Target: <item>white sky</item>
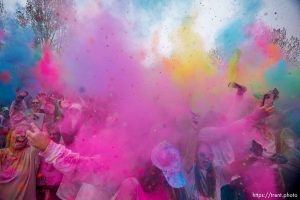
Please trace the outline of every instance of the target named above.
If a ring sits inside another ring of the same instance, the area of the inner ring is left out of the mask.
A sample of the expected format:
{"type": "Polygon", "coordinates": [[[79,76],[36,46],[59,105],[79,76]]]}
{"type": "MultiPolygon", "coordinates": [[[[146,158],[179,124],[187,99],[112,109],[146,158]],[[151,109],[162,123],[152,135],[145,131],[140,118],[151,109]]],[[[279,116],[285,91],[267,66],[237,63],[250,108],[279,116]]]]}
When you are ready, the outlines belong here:
{"type": "MultiPolygon", "coordinates": [[[[262,21],[271,27],[275,28],[279,28],[286,27],[289,35],[293,35],[300,38],[300,1],[296,0],[263,0],[264,6],[257,15],[257,19],[262,21]]],[[[200,0],[203,6],[200,15],[202,15],[198,18],[197,25],[198,31],[203,38],[207,39],[206,42],[208,46],[213,46],[215,35],[224,25],[224,23],[228,23],[229,20],[234,18],[234,15],[236,11],[236,7],[234,5],[235,0],[200,0]],[[223,2],[222,4],[219,2],[223,2]]]]}
{"type": "MultiPolygon", "coordinates": [[[[207,49],[214,45],[215,34],[223,27],[226,22],[234,17],[234,12],[236,11],[236,7],[234,5],[235,0],[195,0],[195,5],[199,7],[199,11],[200,15],[196,23],[196,30],[202,37],[206,39],[205,44],[207,49]]],[[[293,35],[300,38],[300,1],[296,0],[263,0],[265,6],[263,8],[259,13],[257,17],[270,26],[276,28],[286,27],[289,35],[293,35]]],[[[103,1],[99,0],[75,0],[77,7],[77,12],[79,16],[84,19],[89,16],[96,15],[99,3],[106,4],[112,0],[107,0],[103,1]]],[[[23,5],[25,4],[26,0],[4,0],[4,3],[8,11],[14,11],[16,3],[23,5]]]]}

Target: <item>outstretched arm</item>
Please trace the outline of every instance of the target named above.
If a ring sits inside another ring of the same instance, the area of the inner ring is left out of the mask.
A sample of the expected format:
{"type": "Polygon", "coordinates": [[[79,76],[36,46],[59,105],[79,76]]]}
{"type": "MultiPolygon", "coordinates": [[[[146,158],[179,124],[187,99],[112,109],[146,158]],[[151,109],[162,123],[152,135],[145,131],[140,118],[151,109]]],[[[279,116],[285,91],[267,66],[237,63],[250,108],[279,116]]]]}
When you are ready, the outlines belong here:
{"type": "Polygon", "coordinates": [[[204,142],[211,142],[222,139],[222,138],[234,136],[235,134],[239,134],[243,132],[253,126],[257,121],[266,117],[270,115],[273,111],[273,107],[268,107],[262,106],[264,107],[260,107],[253,112],[247,116],[228,125],[220,127],[210,127],[204,128],[200,130],[198,136],[198,140],[204,142]]]}
{"type": "Polygon", "coordinates": [[[40,150],[40,155],[45,158],[46,162],[53,165],[56,169],[64,174],[64,175],[68,176],[74,180],[76,180],[96,185],[100,184],[102,178],[97,174],[103,174],[107,169],[101,161],[99,156],[90,157],[86,157],[74,152],[67,148],[63,145],[54,143],[51,139],[50,141],[48,134],[39,130],[35,125],[32,125],[32,131],[27,131],[29,143],[33,146],[40,150]]]}

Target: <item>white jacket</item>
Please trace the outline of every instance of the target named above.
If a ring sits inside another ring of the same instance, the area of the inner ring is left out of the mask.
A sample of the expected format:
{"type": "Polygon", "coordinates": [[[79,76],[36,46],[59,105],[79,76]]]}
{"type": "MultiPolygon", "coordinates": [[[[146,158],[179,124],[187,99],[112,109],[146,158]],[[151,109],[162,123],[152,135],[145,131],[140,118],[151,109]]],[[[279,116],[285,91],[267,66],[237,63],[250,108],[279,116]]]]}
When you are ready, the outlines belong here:
{"type": "Polygon", "coordinates": [[[64,174],[64,180],[70,180],[68,181],[62,181],[57,193],[60,198],[64,200],[69,200],[71,195],[75,195],[71,198],[78,200],[109,200],[112,195],[109,191],[107,186],[105,186],[105,182],[103,174],[107,173],[106,172],[107,168],[101,161],[100,156],[89,157],[85,157],[68,149],[63,145],[54,143],[52,140],[45,151],[40,153],[40,156],[44,157],[46,162],[53,165],[57,170],[64,174]]]}

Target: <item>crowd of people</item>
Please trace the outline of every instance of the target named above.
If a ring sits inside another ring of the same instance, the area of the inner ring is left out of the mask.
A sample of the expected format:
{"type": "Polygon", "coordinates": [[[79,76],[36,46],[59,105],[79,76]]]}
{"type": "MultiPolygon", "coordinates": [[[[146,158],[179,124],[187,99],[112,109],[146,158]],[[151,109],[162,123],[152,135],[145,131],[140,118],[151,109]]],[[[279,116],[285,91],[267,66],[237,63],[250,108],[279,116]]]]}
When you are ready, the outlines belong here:
{"type": "MultiPolygon", "coordinates": [[[[2,106],[0,116],[0,200],[27,200],[43,199],[47,200],[58,199],[69,200],[73,199],[104,200],[144,200],[148,199],[173,200],[210,200],[214,199],[233,200],[255,199],[255,195],[264,193],[281,194],[295,191],[300,172],[299,155],[300,150],[298,141],[293,131],[281,123],[280,114],[274,110],[273,102],[279,97],[279,92],[275,89],[265,94],[258,107],[239,119],[229,120],[221,125],[214,118],[207,124],[200,123],[196,112],[191,114],[191,120],[196,137],[192,139],[196,142],[196,152],[190,152],[193,158],[193,164],[188,168],[184,167],[184,159],[177,144],[165,140],[160,142],[152,149],[148,164],[144,168],[143,173],[135,177],[128,177],[113,187],[103,183],[102,174],[108,173],[106,167],[101,161],[101,155],[85,156],[72,149],[72,144],[76,137],[76,133],[82,125],[81,114],[85,109],[82,103],[72,101],[56,93],[39,93],[36,97],[32,97],[28,92],[21,90],[16,91],[16,98],[9,107],[2,106]]],[[[247,88],[236,83],[228,85],[236,90],[237,101],[241,101],[247,88]]],[[[101,123],[108,118],[95,120],[94,123],[101,123]]],[[[88,109],[89,104],[84,106],[88,109]]]]}

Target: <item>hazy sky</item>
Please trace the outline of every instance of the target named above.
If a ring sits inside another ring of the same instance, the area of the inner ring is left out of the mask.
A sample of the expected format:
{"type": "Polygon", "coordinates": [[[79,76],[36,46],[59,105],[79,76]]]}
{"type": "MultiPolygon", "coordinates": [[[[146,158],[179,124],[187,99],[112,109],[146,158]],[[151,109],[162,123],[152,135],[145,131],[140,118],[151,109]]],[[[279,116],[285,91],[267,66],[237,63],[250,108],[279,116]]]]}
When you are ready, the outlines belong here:
{"type": "MultiPolygon", "coordinates": [[[[236,1],[234,0],[195,0],[195,5],[202,4],[200,8],[200,16],[198,21],[197,19],[197,28],[199,28],[199,34],[204,38],[206,38],[206,46],[210,47],[214,45],[214,39],[215,35],[223,26],[227,22],[234,17],[234,13],[238,6],[234,6],[236,1]]],[[[286,27],[289,35],[293,35],[300,38],[300,0],[261,0],[264,2],[264,6],[259,13],[257,18],[274,28],[286,27]]],[[[101,2],[105,4],[114,0],[107,0],[103,1],[99,0],[75,0],[79,15],[91,15],[97,12],[97,6],[101,2]]],[[[4,0],[5,5],[8,10],[14,11],[16,3],[23,5],[25,4],[26,0],[4,0]]]]}

